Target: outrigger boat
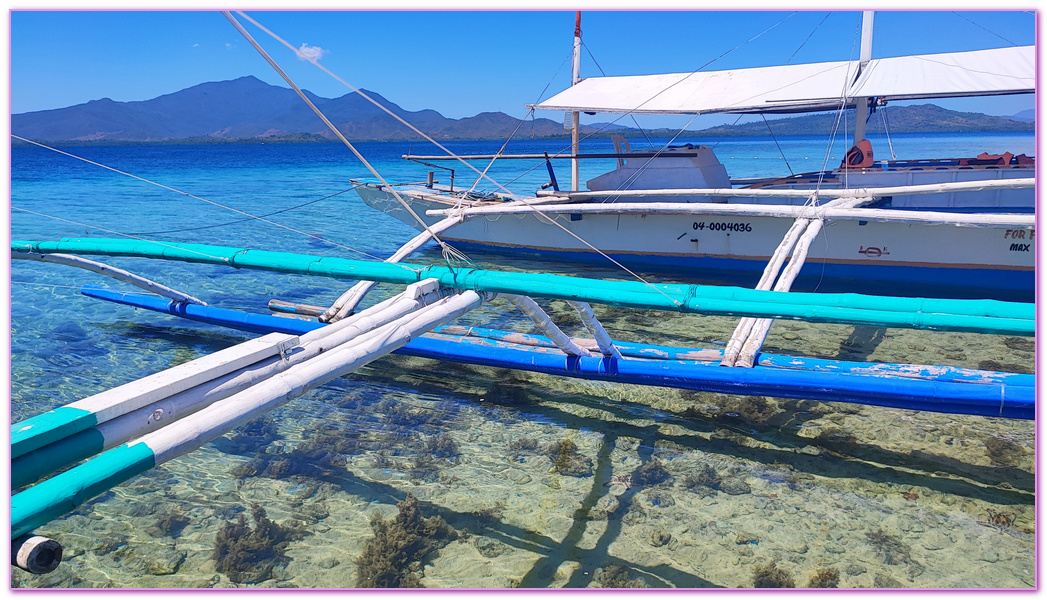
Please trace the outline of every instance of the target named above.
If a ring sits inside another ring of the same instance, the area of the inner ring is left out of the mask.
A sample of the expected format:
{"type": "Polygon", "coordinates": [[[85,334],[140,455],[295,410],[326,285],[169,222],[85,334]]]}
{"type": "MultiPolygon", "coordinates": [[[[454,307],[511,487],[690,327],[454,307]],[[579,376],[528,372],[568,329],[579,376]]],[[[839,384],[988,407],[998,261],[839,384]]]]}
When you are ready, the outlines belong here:
{"type": "MultiPolygon", "coordinates": [[[[850,218],[851,206],[874,196],[849,192],[828,207],[776,205],[741,208],[780,211],[779,217],[753,213],[740,223],[755,222],[754,231],[798,214],[770,262],[758,289],[591,279],[532,273],[502,273],[448,260],[448,267],[402,263],[404,258],[438,236],[460,220],[460,212],[434,223],[383,263],[208,245],[113,239],[11,240],[12,258],[83,267],[161,296],[83,288],[87,296],[258,334],[257,338],[11,425],[13,563],[36,574],[53,570],[61,560],[61,544],[32,532],[110,488],[165,461],[191,451],[306,392],[392,352],[467,363],[527,370],[569,377],[727,393],[849,402],[918,410],[1022,419],[1034,418],[1034,375],[944,366],[852,362],[767,354],[760,351],[772,319],[1028,336],[1035,335],[1034,305],[991,300],[946,300],[789,292],[804,253],[795,253],[774,289],[769,289],[793,246],[805,248],[827,218],[850,218]],[[136,257],[359,281],[328,308],[273,300],[268,308],[306,318],[238,312],[211,306],[190,295],[83,256],[136,257]],[[613,340],[589,304],[741,317],[734,334],[723,348],[670,347],[613,340]],[[451,326],[460,315],[495,300],[509,302],[531,320],[537,334],[451,326]],[[559,328],[531,296],[567,300],[592,338],[572,337],[559,328]],[[403,294],[358,310],[362,298],[376,281],[407,286],[403,294]]],[[[993,232],[1000,223],[973,214],[965,224],[993,232]]],[[[873,212],[861,220],[846,220],[857,228],[888,222],[873,212]]],[[[584,217],[566,223],[592,223],[587,212],[598,203],[570,205],[584,217]]],[[[677,214],[686,207],[734,206],[730,203],[675,203],[677,214]]],[[[712,228],[707,220],[706,231],[749,233],[743,226],[712,228]]],[[[230,12],[225,14],[250,43],[259,47],[230,12]]],[[[1008,223],[1012,231],[1023,231],[1032,225],[1020,220],[1008,223]]],[[[547,198],[549,207],[564,197],[547,198]]]]}
{"type": "MultiPolygon", "coordinates": [[[[725,275],[734,282],[752,286],[799,218],[823,222],[818,243],[811,245],[799,277],[846,280],[847,290],[891,293],[919,284],[924,295],[989,297],[1032,300],[1034,282],[1035,158],[1007,153],[927,160],[874,160],[872,145],[865,137],[866,117],[890,101],[1029,93],[1035,90],[1035,55],[1033,46],[877,59],[871,57],[872,12],[864,14],[860,60],[659,75],[579,78],[580,27],[576,27],[574,85],[531,109],[568,111],[572,125],[572,153],[545,157],[573,160],[571,190],[540,190],[533,199],[497,191],[485,194],[433,184],[392,185],[406,206],[394,198],[389,185],[360,179],[357,191],[367,204],[418,228],[417,214],[428,225],[453,216],[461,222],[443,233],[443,238],[459,247],[564,260],[613,261],[639,269],[669,269],[695,276],[725,275]],[[690,144],[637,153],[617,139],[614,154],[579,154],[578,112],[622,114],[775,114],[856,109],[854,144],[838,167],[818,172],[757,180],[732,180],[710,146],[690,144]],[[616,169],[587,181],[587,190],[579,190],[578,159],[616,157],[616,169]]],[[[534,159],[541,155],[495,155],[466,157],[487,160],[534,159]]],[[[405,155],[407,159],[426,163],[450,157],[405,155]]]]}

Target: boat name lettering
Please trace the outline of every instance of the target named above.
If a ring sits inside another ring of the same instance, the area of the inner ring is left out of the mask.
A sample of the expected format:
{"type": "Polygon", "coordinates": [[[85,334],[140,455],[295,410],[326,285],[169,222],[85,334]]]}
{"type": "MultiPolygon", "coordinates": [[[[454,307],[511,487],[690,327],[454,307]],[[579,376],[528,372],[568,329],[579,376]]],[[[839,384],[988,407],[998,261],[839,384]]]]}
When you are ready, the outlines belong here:
{"type": "Polygon", "coordinates": [[[1034,240],[1035,230],[1033,229],[1018,229],[1014,230],[1010,229],[1006,229],[1004,237],[1006,239],[1026,239],[1026,233],[1028,233],[1028,240],[1034,240]]]}
{"type": "Polygon", "coordinates": [[[712,231],[723,231],[746,232],[751,232],[752,228],[750,223],[738,223],[716,222],[704,223],[706,222],[694,222],[691,227],[695,230],[704,230],[707,226],[712,231]]]}
{"type": "Polygon", "coordinates": [[[1013,252],[1029,252],[1030,250],[1031,244],[1011,243],[1009,250],[1013,252]]]}

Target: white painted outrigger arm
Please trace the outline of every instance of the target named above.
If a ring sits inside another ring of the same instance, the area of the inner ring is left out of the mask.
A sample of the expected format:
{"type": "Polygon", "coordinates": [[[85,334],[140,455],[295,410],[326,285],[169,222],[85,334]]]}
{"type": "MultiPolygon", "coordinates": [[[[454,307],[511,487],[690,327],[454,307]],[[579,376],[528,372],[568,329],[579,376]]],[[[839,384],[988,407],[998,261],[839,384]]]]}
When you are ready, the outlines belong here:
{"type": "Polygon", "coordinates": [[[579,346],[556,325],[548,314],[532,299],[526,296],[502,293],[497,296],[512,303],[533,321],[543,333],[547,337],[557,345],[566,354],[574,356],[589,356],[593,355],[588,350],[579,346]]]}
{"type": "MultiPolygon", "coordinates": [[[[373,281],[361,281],[342,294],[331,306],[318,317],[319,321],[325,323],[341,320],[354,311],[364,297],[378,283],[373,281]]],[[[398,262],[409,256],[422,247],[436,235],[457,224],[461,223],[462,219],[456,215],[452,215],[433,225],[410,240],[384,262],[398,262]]]]}
{"type": "Polygon", "coordinates": [[[92,271],[138,287],[173,300],[206,306],[205,302],[194,297],[124,270],[102,263],[70,255],[60,254],[11,253],[11,259],[28,260],[59,264],[76,267],[92,271]]]}
{"type": "Polygon", "coordinates": [[[101,490],[115,485],[171,459],[191,451],[308,391],[355,370],[401,347],[416,337],[450,321],[479,306],[486,300],[487,295],[468,290],[445,298],[280,372],[260,383],[216,402],[198,412],[101,454],[81,465],[56,475],[12,497],[12,536],[21,535],[59,515],[69,511],[101,490]]]}
{"type": "Polygon", "coordinates": [[[567,301],[577,312],[583,323],[593,336],[601,352],[604,356],[618,359],[622,357],[621,353],[614,345],[609,335],[603,326],[596,317],[590,305],[586,302],[574,301],[567,301]]]}
{"type": "MultiPolygon", "coordinates": [[[[800,218],[796,220],[773,255],[755,289],[768,290],[788,292],[806,260],[811,243],[821,230],[825,220],[800,218]],[[788,266],[779,274],[786,255],[792,250],[788,266]]],[[[757,353],[762,346],[773,320],[744,317],[740,321],[725,348],[721,366],[729,366],[752,367],[757,353]]],[[[826,203],[826,207],[854,208],[873,200],[872,198],[859,198],[857,199],[837,199],[826,203]]],[[[812,203],[817,201],[817,193],[811,197],[812,203]]]]}

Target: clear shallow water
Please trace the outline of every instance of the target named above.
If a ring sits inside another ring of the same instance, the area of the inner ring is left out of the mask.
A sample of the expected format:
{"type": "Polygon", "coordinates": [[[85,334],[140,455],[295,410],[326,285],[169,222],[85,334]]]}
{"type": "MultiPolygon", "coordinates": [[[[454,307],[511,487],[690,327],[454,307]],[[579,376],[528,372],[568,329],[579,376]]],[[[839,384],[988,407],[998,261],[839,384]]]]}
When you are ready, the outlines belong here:
{"type": "MultiPolygon", "coordinates": [[[[758,570],[772,562],[800,587],[820,571],[835,570],[841,587],[1028,587],[1034,585],[1034,429],[1032,423],[770,398],[756,399],[562,379],[392,356],[300,398],[250,426],[136,478],[36,532],[62,540],[68,558],[55,573],[37,578],[13,569],[13,585],[53,587],[354,587],[364,569],[373,513],[389,519],[408,494],[418,499],[422,515],[441,517],[463,534],[426,554],[414,570],[427,587],[600,586],[752,587],[758,570]],[[294,531],[278,554],[220,568],[214,546],[240,514],[254,528],[253,503],[264,507],[267,518],[294,531]],[[563,439],[577,447],[576,469],[552,470],[563,439]],[[665,469],[643,480],[637,470],[655,460],[665,469]],[[1012,525],[992,526],[995,514],[1006,514],[1012,525]]],[[[256,221],[238,222],[242,215],[38,148],[12,148],[12,239],[131,234],[155,239],[346,256],[388,256],[414,231],[362,204],[349,189],[348,178],[369,175],[340,145],[318,145],[76,147],[67,150],[114,168],[256,215],[286,210],[269,218],[295,231],[256,221]]],[[[11,267],[12,418],[16,421],[243,341],[246,335],[87,299],[77,292],[81,284],[121,287],[101,276],[65,267],[16,260],[11,267]]],[[[768,352],[841,359],[980,367],[995,361],[1010,370],[1033,372],[1031,340],[971,334],[935,333],[779,321],[764,346],[768,352]]],[[[105,259],[225,308],[262,312],[271,297],[327,306],[348,286],[327,280],[133,259],[105,259]]],[[[730,337],[734,319],[595,308],[615,339],[713,348],[730,337]]],[[[1030,135],[894,136],[899,158],[1033,152],[1030,135]]],[[[715,149],[734,177],[785,173],[773,139],[721,140],[715,149]]],[[[407,144],[360,144],[360,148],[388,180],[423,180],[426,168],[401,162],[407,144]]],[[[780,140],[795,172],[818,169],[825,151],[823,139],[780,140]]],[[[463,318],[462,323],[530,331],[504,304],[495,303],[463,318]]],[[[548,179],[543,163],[508,187],[528,194],[548,179]]],[[[537,263],[472,255],[481,264],[528,271],[537,263]]],[[[583,334],[563,302],[548,306],[571,334],[583,334]]],[[[493,152],[497,143],[456,142],[447,145],[459,153],[493,152]]],[[[523,141],[509,152],[559,149],[558,142],[523,141]]],[[[510,181],[520,166],[493,168],[497,180],[510,181]]],[[[612,167],[609,161],[583,169],[583,180],[612,167]]],[[[585,151],[609,151],[610,141],[593,141],[585,151]]],[[[398,290],[383,285],[368,300],[376,301],[398,290]]],[[[586,268],[587,276],[620,276],[613,271],[586,268]]],[[[417,261],[439,262],[438,253],[427,250],[417,261]]],[[[570,265],[546,265],[556,272],[578,272],[570,265]]],[[[455,185],[472,182],[459,168],[455,185]]]]}

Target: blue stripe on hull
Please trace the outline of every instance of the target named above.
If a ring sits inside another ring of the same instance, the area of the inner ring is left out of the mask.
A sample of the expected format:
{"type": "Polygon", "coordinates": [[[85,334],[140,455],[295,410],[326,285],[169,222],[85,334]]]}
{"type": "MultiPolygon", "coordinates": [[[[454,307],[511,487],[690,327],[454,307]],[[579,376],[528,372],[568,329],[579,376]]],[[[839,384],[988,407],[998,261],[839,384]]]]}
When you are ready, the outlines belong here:
{"type": "MultiPolygon", "coordinates": [[[[793,286],[794,291],[849,292],[882,295],[896,295],[943,298],[993,299],[1020,302],[1034,302],[1035,272],[1003,269],[976,269],[941,267],[897,266],[827,263],[808,261],[793,286]]],[[[661,273],[682,275],[690,279],[704,279],[751,288],[756,285],[768,261],[698,256],[675,256],[632,254],[608,254],[615,260],[631,268],[646,269],[661,273]]],[[[486,252],[501,255],[597,265],[610,269],[615,267],[606,259],[591,252],[565,251],[548,251],[480,244],[453,239],[453,245],[467,252],[486,252]]]]}

